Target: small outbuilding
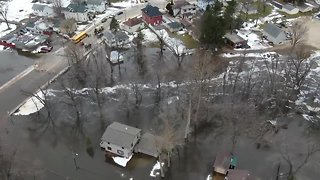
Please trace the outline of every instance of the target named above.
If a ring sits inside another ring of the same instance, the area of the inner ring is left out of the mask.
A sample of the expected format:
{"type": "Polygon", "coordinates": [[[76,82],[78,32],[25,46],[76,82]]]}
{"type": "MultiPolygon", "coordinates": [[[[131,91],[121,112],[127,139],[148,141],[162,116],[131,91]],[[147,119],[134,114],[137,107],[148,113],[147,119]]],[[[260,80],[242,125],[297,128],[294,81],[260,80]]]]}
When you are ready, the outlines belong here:
{"type": "Polygon", "coordinates": [[[101,140],[100,147],[113,154],[127,158],[129,158],[133,153],[134,148],[136,144],[137,144],[141,137],[141,130],[137,128],[119,123],[118,122],[114,122],[110,125],[109,125],[102,136],[101,140]]]}
{"type": "Polygon", "coordinates": [[[224,37],[225,39],[225,43],[227,43],[228,44],[234,48],[243,48],[247,46],[247,40],[244,39],[238,35],[236,34],[238,33],[233,33],[227,32],[229,33],[226,33],[224,37]]]}
{"type": "Polygon", "coordinates": [[[177,22],[173,21],[175,22],[171,22],[167,24],[166,25],[170,32],[175,32],[179,31],[183,29],[183,27],[181,23],[177,22]]]}
{"type": "Polygon", "coordinates": [[[267,23],[264,28],[262,32],[264,37],[269,41],[273,43],[274,44],[281,44],[285,42],[287,38],[286,35],[285,31],[273,24],[269,23],[267,23]]]}
{"type": "Polygon", "coordinates": [[[291,15],[299,13],[299,9],[294,6],[293,5],[288,3],[288,4],[283,5],[281,10],[286,13],[291,15]]]}
{"type": "Polygon", "coordinates": [[[234,169],[230,169],[225,179],[228,180],[253,180],[256,178],[252,176],[248,170],[234,169]]]}
{"type": "Polygon", "coordinates": [[[155,141],[160,140],[159,138],[153,135],[149,133],[144,133],[141,138],[139,142],[134,149],[134,152],[139,153],[140,153],[155,157],[158,157],[159,154],[158,151],[156,144],[157,142],[155,141]]]}
{"type": "Polygon", "coordinates": [[[306,4],[305,4],[298,6],[299,11],[303,13],[312,11],[313,9],[313,7],[306,4]]]}

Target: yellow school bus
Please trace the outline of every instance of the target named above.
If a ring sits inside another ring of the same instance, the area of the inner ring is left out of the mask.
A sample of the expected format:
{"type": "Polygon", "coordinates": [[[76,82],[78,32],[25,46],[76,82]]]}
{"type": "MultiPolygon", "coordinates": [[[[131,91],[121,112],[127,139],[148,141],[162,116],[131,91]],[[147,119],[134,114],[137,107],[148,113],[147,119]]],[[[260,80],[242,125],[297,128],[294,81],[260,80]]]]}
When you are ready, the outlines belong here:
{"type": "Polygon", "coordinates": [[[84,32],[80,32],[80,33],[73,36],[72,39],[74,42],[74,43],[78,43],[82,40],[88,36],[86,32],[82,31],[84,32]]]}

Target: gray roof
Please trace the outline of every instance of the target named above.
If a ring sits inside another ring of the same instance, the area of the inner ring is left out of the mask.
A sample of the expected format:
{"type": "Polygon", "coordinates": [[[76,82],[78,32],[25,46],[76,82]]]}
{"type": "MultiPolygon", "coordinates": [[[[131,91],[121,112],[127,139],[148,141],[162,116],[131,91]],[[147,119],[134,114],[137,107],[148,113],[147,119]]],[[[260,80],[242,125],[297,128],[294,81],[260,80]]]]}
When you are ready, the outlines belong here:
{"type": "Polygon", "coordinates": [[[182,28],[182,27],[181,23],[175,22],[171,22],[167,24],[170,28],[175,29],[182,28]]]}
{"type": "Polygon", "coordinates": [[[161,140],[160,137],[156,137],[153,135],[149,133],[144,133],[141,138],[139,142],[135,147],[135,152],[137,152],[145,154],[156,157],[158,157],[158,153],[156,145],[156,140],[161,140]]]}
{"type": "Polygon", "coordinates": [[[162,16],[162,13],[160,12],[158,7],[152,6],[148,4],[145,8],[141,9],[143,13],[150,17],[162,16]]]}
{"type": "Polygon", "coordinates": [[[87,0],[86,3],[92,5],[101,5],[103,1],[104,2],[103,0],[87,0]]]}
{"type": "Polygon", "coordinates": [[[190,3],[184,0],[179,0],[181,1],[176,1],[172,7],[174,9],[179,9],[184,6],[186,5],[190,5],[190,3]]]}
{"type": "Polygon", "coordinates": [[[141,131],[140,129],[122,124],[117,122],[113,122],[112,124],[108,126],[101,139],[102,141],[109,142],[109,143],[117,145],[121,147],[129,148],[133,147],[130,145],[132,144],[134,139],[141,131]]]}
{"type": "Polygon", "coordinates": [[[39,11],[43,11],[47,5],[39,4],[33,4],[32,9],[32,10],[36,11],[35,10],[39,11]]]}
{"type": "Polygon", "coordinates": [[[114,38],[118,40],[118,41],[122,40],[123,41],[129,39],[129,36],[123,31],[117,31],[115,32],[107,31],[104,33],[104,37],[105,36],[107,40],[112,40],[114,38]]]}
{"type": "Polygon", "coordinates": [[[278,37],[280,33],[284,32],[282,29],[273,24],[267,23],[264,28],[263,31],[273,37],[276,38],[278,37]]]}
{"type": "Polygon", "coordinates": [[[292,6],[294,5],[288,4],[286,4],[282,6],[282,9],[286,9],[290,11],[296,8],[297,7],[292,6]]]}
{"type": "Polygon", "coordinates": [[[238,43],[246,41],[247,40],[245,40],[239,36],[235,33],[228,33],[230,32],[226,33],[224,37],[234,43],[238,43]]]}
{"type": "Polygon", "coordinates": [[[227,179],[230,180],[253,180],[254,178],[250,173],[248,170],[234,169],[230,169],[228,172],[227,179]]]}
{"type": "Polygon", "coordinates": [[[76,4],[73,3],[69,4],[66,8],[67,11],[72,12],[76,12],[83,13],[87,11],[87,9],[85,5],[83,4],[76,4]]]}

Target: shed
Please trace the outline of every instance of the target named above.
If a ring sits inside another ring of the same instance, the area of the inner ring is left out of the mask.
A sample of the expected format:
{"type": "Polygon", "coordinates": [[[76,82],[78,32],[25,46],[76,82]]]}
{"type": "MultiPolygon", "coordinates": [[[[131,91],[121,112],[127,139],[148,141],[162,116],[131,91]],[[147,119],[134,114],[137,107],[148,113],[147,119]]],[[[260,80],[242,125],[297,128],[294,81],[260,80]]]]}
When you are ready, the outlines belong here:
{"type": "Polygon", "coordinates": [[[231,164],[231,162],[232,154],[230,153],[220,153],[218,154],[217,154],[213,167],[214,168],[214,172],[217,173],[221,174],[226,175],[228,171],[231,164]]]}
{"type": "Polygon", "coordinates": [[[134,149],[134,152],[141,153],[151,156],[156,157],[158,157],[159,154],[157,150],[156,143],[156,139],[157,137],[149,133],[144,133],[141,138],[139,142],[134,149]]]}
{"type": "Polygon", "coordinates": [[[286,35],[285,31],[273,24],[267,23],[264,28],[262,32],[265,38],[269,41],[275,44],[280,44],[286,41],[286,35]]]}
{"type": "Polygon", "coordinates": [[[183,28],[182,24],[174,21],[175,22],[171,22],[167,24],[167,28],[168,28],[170,32],[176,32],[182,30],[183,28]]]}
{"type": "Polygon", "coordinates": [[[303,13],[308,12],[313,10],[313,7],[306,4],[305,4],[298,6],[299,11],[303,13]]]}
{"type": "Polygon", "coordinates": [[[255,179],[250,173],[248,170],[232,169],[230,169],[225,179],[228,180],[253,180],[255,179]]]}
{"type": "Polygon", "coordinates": [[[117,122],[113,122],[112,124],[108,126],[101,138],[101,142],[100,144],[101,148],[105,149],[105,150],[114,154],[128,158],[132,155],[134,146],[135,146],[141,137],[141,130],[137,128],[119,123],[117,122]]]}
{"type": "Polygon", "coordinates": [[[244,39],[238,35],[236,34],[238,33],[228,33],[230,32],[226,33],[224,37],[227,44],[231,45],[234,48],[241,48],[247,46],[247,40],[244,39]]]}
{"type": "Polygon", "coordinates": [[[288,3],[288,4],[283,5],[281,10],[286,13],[289,14],[293,15],[291,14],[297,14],[299,11],[299,9],[294,6],[293,5],[288,3]]]}

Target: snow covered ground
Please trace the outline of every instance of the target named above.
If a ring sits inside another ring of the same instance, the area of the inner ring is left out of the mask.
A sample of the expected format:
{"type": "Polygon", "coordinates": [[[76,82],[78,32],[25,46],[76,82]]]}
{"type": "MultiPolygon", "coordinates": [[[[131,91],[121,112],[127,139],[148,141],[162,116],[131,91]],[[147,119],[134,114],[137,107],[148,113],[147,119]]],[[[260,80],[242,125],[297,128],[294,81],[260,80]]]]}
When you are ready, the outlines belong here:
{"type": "Polygon", "coordinates": [[[0,23],[0,37],[4,36],[14,30],[15,30],[16,26],[17,25],[11,24],[9,24],[9,25],[11,29],[7,29],[7,24],[5,22],[1,22],[3,23],[0,23]]]}
{"type": "MultiPolygon", "coordinates": [[[[41,102],[42,99],[44,99],[44,94],[40,91],[39,91],[34,95],[36,96],[31,97],[19,108],[17,112],[14,113],[14,115],[28,115],[36,112],[40,110],[44,107],[44,102],[41,102]]],[[[47,91],[46,94],[48,96],[54,96],[54,94],[49,91],[47,91]]]]}
{"type": "Polygon", "coordinates": [[[154,42],[158,41],[158,39],[156,35],[157,34],[154,34],[151,30],[147,28],[147,29],[142,30],[141,32],[143,33],[144,37],[144,41],[149,42],[154,42]]]}
{"type": "Polygon", "coordinates": [[[32,0],[12,0],[7,3],[8,5],[8,20],[20,21],[21,20],[29,17],[29,13],[30,15],[33,11],[32,10],[33,3],[32,2],[31,4],[32,0]]]}
{"type": "Polygon", "coordinates": [[[123,1],[114,3],[111,4],[114,6],[122,7],[129,8],[127,7],[132,7],[138,4],[141,4],[140,0],[127,0],[123,1]]]}
{"type": "MultiPolygon", "coordinates": [[[[157,162],[153,167],[150,173],[150,175],[151,177],[155,177],[159,175],[160,175],[160,163],[158,160],[157,162]]],[[[161,163],[163,167],[164,164],[165,163],[161,163]]]]}
{"type": "Polygon", "coordinates": [[[128,159],[123,157],[112,157],[115,163],[123,167],[126,167],[127,163],[131,160],[132,156],[132,154],[128,159]]]}

